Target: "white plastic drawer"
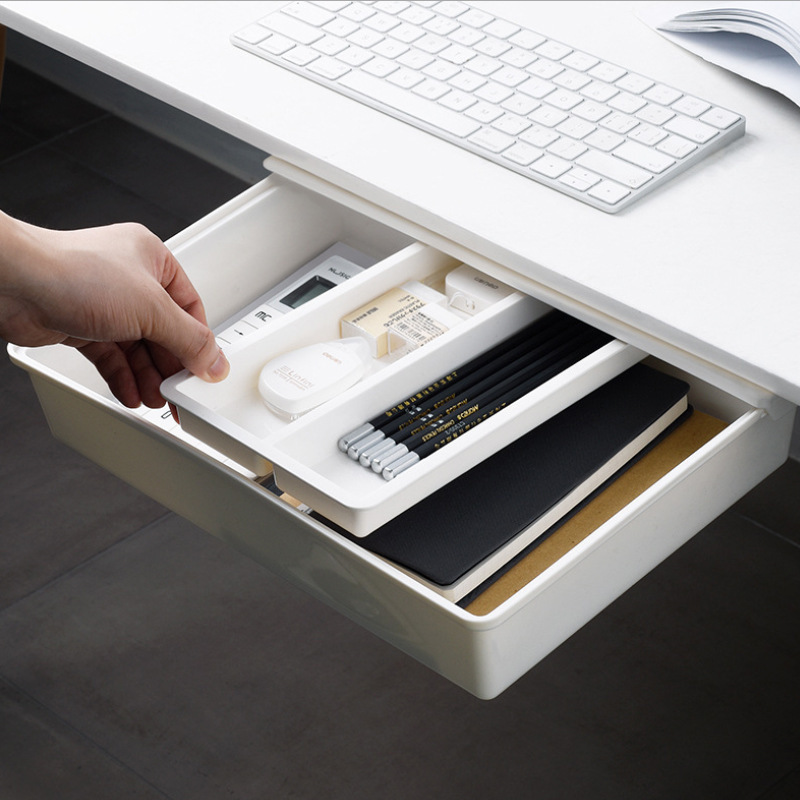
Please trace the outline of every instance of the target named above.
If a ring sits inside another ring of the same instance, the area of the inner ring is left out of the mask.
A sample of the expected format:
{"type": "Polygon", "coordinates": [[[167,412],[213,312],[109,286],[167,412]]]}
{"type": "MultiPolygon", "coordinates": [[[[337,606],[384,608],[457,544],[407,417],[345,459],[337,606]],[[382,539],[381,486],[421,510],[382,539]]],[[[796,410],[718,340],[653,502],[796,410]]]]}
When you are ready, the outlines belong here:
{"type": "MultiPolygon", "coordinates": [[[[725,423],[724,429],[496,607],[479,615],[450,602],[390,564],[279,499],[227,455],[173,429],[158,416],[125,409],[113,400],[90,364],[69,347],[30,348],[9,347],[10,356],[30,375],[54,435],[134,486],[338,610],[480,698],[496,696],[780,464],[787,458],[794,408],[765,394],[763,405],[771,414],[710,382],[679,372],[691,384],[690,403],[725,423]]],[[[272,177],[196,225],[171,243],[207,302],[212,325],[223,321],[264,289],[334,241],[346,241],[384,259],[425,251],[411,240],[342,206],[272,177]],[[266,252],[281,253],[282,272],[265,261],[262,285],[251,286],[252,264],[266,252]]],[[[660,369],[675,371],[664,363],[654,362],[660,369]]],[[[443,255],[425,252],[437,262],[443,255]]]]}

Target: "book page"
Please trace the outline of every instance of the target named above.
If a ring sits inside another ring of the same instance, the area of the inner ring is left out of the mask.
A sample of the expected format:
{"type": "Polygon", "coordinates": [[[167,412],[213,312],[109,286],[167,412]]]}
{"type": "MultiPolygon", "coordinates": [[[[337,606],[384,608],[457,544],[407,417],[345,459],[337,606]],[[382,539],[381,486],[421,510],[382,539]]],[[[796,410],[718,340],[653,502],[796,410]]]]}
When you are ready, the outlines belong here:
{"type": "Polygon", "coordinates": [[[706,60],[780,93],[800,106],[800,4],[791,2],[760,2],[740,3],[736,6],[702,2],[647,2],[639,5],[635,11],[639,19],[667,39],[706,60]],[[699,12],[705,12],[700,19],[699,12]]]}

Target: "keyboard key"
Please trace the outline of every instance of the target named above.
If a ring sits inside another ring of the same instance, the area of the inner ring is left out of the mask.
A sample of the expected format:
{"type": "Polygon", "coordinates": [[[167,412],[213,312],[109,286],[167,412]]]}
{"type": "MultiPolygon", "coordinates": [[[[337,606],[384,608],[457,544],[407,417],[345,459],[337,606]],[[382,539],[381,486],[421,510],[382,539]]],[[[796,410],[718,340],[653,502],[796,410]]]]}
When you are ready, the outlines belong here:
{"type": "Polygon", "coordinates": [[[545,37],[534,32],[524,30],[514,34],[509,38],[509,42],[516,47],[531,51],[546,41],[545,37]]]}
{"type": "Polygon", "coordinates": [[[559,134],[550,129],[537,125],[533,125],[528,129],[519,135],[519,139],[526,143],[539,148],[545,148],[559,138],[559,134]]]}
{"type": "Polygon", "coordinates": [[[726,129],[742,118],[738,115],[720,108],[712,108],[701,116],[699,120],[722,130],[726,129]]]}
{"type": "Polygon", "coordinates": [[[569,118],[557,126],[557,130],[562,134],[578,140],[583,139],[595,130],[595,126],[588,122],[574,117],[567,117],[569,118]]]}
{"type": "Polygon", "coordinates": [[[451,44],[451,45],[439,53],[439,57],[447,61],[455,64],[462,65],[475,57],[474,51],[460,45],[451,44]]]}
{"type": "Polygon", "coordinates": [[[499,56],[500,60],[512,67],[522,70],[532,64],[536,59],[535,55],[520,48],[514,47],[499,56]]]}
{"type": "Polygon", "coordinates": [[[359,2],[355,2],[350,4],[339,12],[341,16],[354,22],[363,22],[371,16],[378,12],[364,4],[359,2]]]}
{"type": "Polygon", "coordinates": [[[456,17],[468,11],[469,10],[469,6],[462,2],[458,2],[457,0],[443,0],[442,2],[438,2],[434,7],[436,13],[441,14],[447,17],[456,17]]]}
{"type": "Polygon", "coordinates": [[[363,71],[380,78],[386,77],[399,68],[399,64],[393,61],[379,57],[374,57],[361,67],[363,71]]]}
{"type": "Polygon", "coordinates": [[[402,23],[400,25],[388,31],[388,35],[406,44],[410,44],[414,42],[425,35],[418,27],[402,23]]]}
{"type": "Polygon", "coordinates": [[[494,17],[490,14],[484,11],[474,8],[470,8],[458,17],[459,22],[463,25],[467,25],[471,27],[479,29],[493,21],[494,17]]]}
{"type": "Polygon", "coordinates": [[[371,29],[385,34],[401,24],[399,20],[390,15],[382,13],[377,13],[364,20],[363,25],[371,29]]]}
{"type": "Polygon", "coordinates": [[[589,70],[590,76],[606,83],[613,83],[626,74],[626,70],[616,65],[611,64],[607,62],[600,62],[589,70]]]}
{"type": "Polygon", "coordinates": [[[489,124],[503,115],[503,111],[490,103],[480,101],[466,111],[464,115],[485,124],[489,124]]]}
{"type": "Polygon", "coordinates": [[[700,121],[688,118],[678,115],[668,121],[664,126],[667,131],[677,134],[696,143],[702,144],[715,137],[718,133],[717,129],[700,121]]]}
{"type": "Polygon", "coordinates": [[[493,104],[498,105],[509,98],[513,95],[513,90],[492,81],[489,81],[477,90],[474,94],[480,99],[493,104]]]}
{"type": "Polygon", "coordinates": [[[537,100],[515,92],[513,95],[501,104],[504,109],[514,114],[522,116],[527,116],[541,104],[537,100]]]}
{"type": "Polygon", "coordinates": [[[270,35],[270,31],[262,26],[257,24],[252,24],[237,32],[234,36],[238,39],[249,44],[256,44],[270,35]]]}
{"type": "Polygon", "coordinates": [[[453,42],[467,47],[471,47],[481,40],[485,38],[485,34],[481,32],[468,27],[460,27],[447,37],[453,42]]]}
{"type": "Polygon", "coordinates": [[[653,104],[649,104],[634,114],[639,119],[657,125],[663,125],[670,119],[675,116],[675,112],[667,108],[653,104]]]}
{"type": "Polygon", "coordinates": [[[568,114],[558,109],[548,106],[543,105],[538,108],[528,116],[532,121],[551,128],[559,124],[568,118],[568,114]]]}
{"type": "Polygon", "coordinates": [[[431,100],[437,100],[452,90],[446,84],[430,79],[426,79],[413,88],[414,93],[431,100]]]}
{"type": "Polygon", "coordinates": [[[291,2],[281,8],[281,12],[289,16],[291,16],[311,25],[319,27],[335,19],[335,15],[309,2],[291,2]]]}
{"type": "Polygon", "coordinates": [[[516,142],[513,137],[491,128],[484,128],[468,138],[469,141],[493,153],[498,153],[506,149],[516,142]]]}
{"type": "Polygon", "coordinates": [[[424,74],[437,80],[445,81],[449,80],[460,72],[458,67],[448,62],[436,59],[423,69],[424,74]]]}
{"type": "Polygon", "coordinates": [[[559,157],[570,161],[575,159],[588,150],[587,146],[567,137],[561,137],[547,148],[548,152],[559,157]]]}
{"type": "Polygon", "coordinates": [[[351,44],[364,48],[370,48],[382,41],[385,37],[376,31],[362,27],[347,37],[347,41],[351,44]]]}
{"type": "Polygon", "coordinates": [[[559,181],[564,184],[579,191],[585,191],[600,182],[601,177],[587,170],[579,168],[574,168],[559,177],[559,181]]]}
{"type": "Polygon", "coordinates": [[[438,54],[443,50],[450,46],[450,42],[445,38],[432,34],[427,34],[416,41],[415,46],[419,49],[434,55],[438,54]]]}
{"type": "Polygon", "coordinates": [[[637,126],[639,123],[636,119],[627,115],[617,112],[608,115],[599,122],[600,125],[619,134],[625,134],[637,126]]]}
{"type": "Polygon", "coordinates": [[[309,65],[309,70],[314,73],[326,78],[333,80],[338,79],[347,72],[350,68],[333,58],[324,57],[315,61],[309,65]]]}
{"type": "Polygon", "coordinates": [[[462,91],[468,92],[472,92],[486,83],[486,79],[476,74],[464,71],[450,79],[449,84],[453,87],[462,91]]]}
{"type": "Polygon", "coordinates": [[[588,195],[610,205],[615,205],[631,194],[631,190],[609,180],[604,180],[597,184],[588,191],[588,195]]]}
{"type": "Polygon", "coordinates": [[[597,129],[586,137],[584,141],[592,147],[599,150],[606,152],[610,151],[617,147],[624,141],[624,137],[609,131],[597,129]]]}
{"type": "Polygon", "coordinates": [[[592,123],[597,122],[610,114],[611,110],[606,105],[590,100],[586,100],[581,103],[572,109],[572,113],[580,119],[592,123]]]}
{"type": "Polygon", "coordinates": [[[677,159],[682,159],[697,149],[697,146],[691,142],[678,136],[671,135],[657,145],[657,149],[677,159]]]}
{"type": "Polygon", "coordinates": [[[644,168],[654,173],[660,173],[674,165],[675,160],[665,154],[635,142],[629,141],[624,143],[613,151],[613,156],[620,158],[630,163],[644,168]]]}
{"type": "Polygon", "coordinates": [[[629,188],[639,188],[652,179],[652,174],[634,165],[629,164],[610,155],[605,154],[590,150],[577,158],[576,163],[581,166],[604,177],[609,178],[629,188]]]}
{"type": "Polygon", "coordinates": [[[678,100],[670,104],[673,110],[690,117],[698,117],[712,107],[709,103],[687,95],[684,95],[678,100]]]}
{"type": "Polygon", "coordinates": [[[412,48],[397,58],[398,63],[409,68],[422,71],[434,62],[434,57],[422,51],[412,48]]]}
{"type": "Polygon", "coordinates": [[[258,44],[258,48],[276,56],[281,55],[285,53],[296,46],[295,42],[290,39],[276,34],[272,34],[266,39],[258,44]]]}
{"type": "Polygon", "coordinates": [[[293,64],[300,66],[304,66],[308,65],[315,60],[321,57],[320,53],[306,47],[295,47],[284,54],[283,58],[293,64]]]}
{"type": "Polygon", "coordinates": [[[641,94],[654,85],[653,81],[640,75],[632,73],[628,73],[615,82],[616,86],[622,90],[636,95],[641,94]]]}
{"type": "Polygon", "coordinates": [[[520,30],[519,26],[501,19],[496,19],[483,27],[483,32],[499,39],[507,39],[520,30]]]}
{"type": "Polygon", "coordinates": [[[581,72],[585,72],[599,63],[599,59],[584,53],[578,51],[574,51],[560,60],[562,64],[571,69],[581,72]]]}
{"type": "Polygon", "coordinates": [[[380,79],[357,71],[353,71],[341,77],[339,84],[350,90],[375,100],[434,127],[440,129],[460,138],[464,138],[475,132],[481,126],[476,122],[437,104],[432,104],[425,100],[391,85],[380,79]]]}
{"type": "Polygon", "coordinates": [[[663,105],[673,105],[682,95],[682,93],[670,87],[660,85],[656,85],[646,91],[643,95],[648,101],[663,105]]]}
{"type": "Polygon", "coordinates": [[[512,46],[506,41],[491,37],[486,37],[475,45],[475,51],[492,58],[497,58],[508,52],[512,46]]]}
{"type": "Polygon", "coordinates": [[[530,127],[532,123],[523,117],[512,114],[506,114],[492,123],[492,127],[513,136],[517,136],[523,131],[530,127]]]}
{"type": "Polygon", "coordinates": [[[439,101],[442,105],[455,111],[464,111],[479,102],[473,95],[453,89],[439,101]]]}
{"type": "Polygon", "coordinates": [[[425,80],[423,76],[412,70],[401,68],[389,75],[386,80],[390,83],[394,85],[405,89],[409,89],[416,86],[425,80]]]}
{"type": "Polygon", "coordinates": [[[471,71],[485,77],[492,75],[503,67],[502,62],[494,58],[483,55],[477,55],[466,63],[467,68],[471,71]]]}
{"type": "Polygon", "coordinates": [[[442,17],[436,17],[424,24],[423,28],[431,33],[441,36],[447,36],[459,28],[459,24],[455,20],[442,17]]]}
{"type": "Polygon", "coordinates": [[[572,52],[572,48],[568,46],[552,40],[549,40],[535,48],[536,54],[540,56],[554,61],[558,61],[572,52]]]}
{"type": "Polygon", "coordinates": [[[261,24],[270,30],[302,45],[310,45],[325,35],[321,30],[280,12],[276,12],[262,19],[261,24]]]}
{"type": "Polygon", "coordinates": [[[552,155],[545,154],[528,168],[549,178],[557,178],[572,167],[571,163],[552,155]]]}
{"type": "Polygon", "coordinates": [[[410,7],[411,3],[400,0],[379,0],[373,4],[377,10],[388,14],[398,14],[410,7]]]}
{"type": "Polygon", "coordinates": [[[337,37],[326,35],[311,46],[321,53],[330,56],[336,55],[348,47],[348,42],[337,37]]]}
{"type": "Polygon", "coordinates": [[[564,67],[557,63],[544,58],[539,58],[527,70],[530,74],[548,81],[564,71],[564,67]]]}
{"type": "Polygon", "coordinates": [[[400,42],[389,39],[385,39],[371,48],[372,53],[385,58],[392,59],[404,54],[409,50],[408,46],[400,42]]]}
{"type": "Polygon", "coordinates": [[[349,46],[348,48],[337,55],[338,59],[350,66],[355,67],[361,66],[374,57],[370,51],[363,48],[353,46],[349,46]]]}
{"type": "Polygon", "coordinates": [[[358,23],[342,18],[338,18],[323,26],[323,30],[330,35],[342,38],[349,36],[358,31],[360,27],[358,23]]]}
{"type": "Polygon", "coordinates": [[[535,160],[544,155],[544,151],[522,142],[518,142],[501,153],[503,157],[521,166],[528,166],[535,160]]]}
{"type": "Polygon", "coordinates": [[[629,139],[651,147],[655,145],[669,135],[663,129],[642,123],[629,133],[629,139]]]}
{"type": "Polygon", "coordinates": [[[627,92],[619,92],[608,101],[609,107],[625,114],[633,114],[643,108],[647,105],[647,101],[642,98],[627,92]]]}

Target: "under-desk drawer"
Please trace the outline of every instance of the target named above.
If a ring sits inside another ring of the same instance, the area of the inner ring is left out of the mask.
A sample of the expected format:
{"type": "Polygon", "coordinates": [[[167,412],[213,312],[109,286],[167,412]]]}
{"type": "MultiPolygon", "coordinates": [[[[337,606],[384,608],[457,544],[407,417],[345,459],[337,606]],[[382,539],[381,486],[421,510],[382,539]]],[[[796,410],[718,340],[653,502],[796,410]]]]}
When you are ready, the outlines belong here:
{"type": "MultiPolygon", "coordinates": [[[[29,372],[54,435],[134,486],[333,607],[479,697],[495,697],[787,458],[794,408],[764,393],[764,402],[752,403],[752,385],[740,398],[727,381],[725,389],[651,358],[647,362],[688,381],[698,424],[668,448],[669,436],[556,531],[468,604],[456,604],[346,536],[282,499],[237,460],[182,432],[159,413],[127,410],[114,401],[89,363],[70,347],[22,348],[10,346],[11,359],[29,372]]],[[[204,298],[212,325],[223,323],[269,287],[336,241],[367,253],[376,263],[374,276],[399,264],[422,264],[431,273],[459,262],[357,212],[273,176],[195,225],[170,242],[204,298]]],[[[616,342],[612,375],[645,355],[616,342]]],[[[356,288],[374,279],[368,275],[351,279],[356,288]]]]}

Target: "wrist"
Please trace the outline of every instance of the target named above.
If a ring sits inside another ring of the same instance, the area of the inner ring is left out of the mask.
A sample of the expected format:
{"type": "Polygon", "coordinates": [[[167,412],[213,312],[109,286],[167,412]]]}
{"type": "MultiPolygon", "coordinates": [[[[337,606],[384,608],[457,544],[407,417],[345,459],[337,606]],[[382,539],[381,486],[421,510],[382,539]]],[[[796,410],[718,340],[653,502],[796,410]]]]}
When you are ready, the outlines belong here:
{"type": "Polygon", "coordinates": [[[32,287],[40,285],[51,259],[45,242],[47,231],[11,217],[0,211],[0,293],[8,295],[23,295],[32,287]]]}

